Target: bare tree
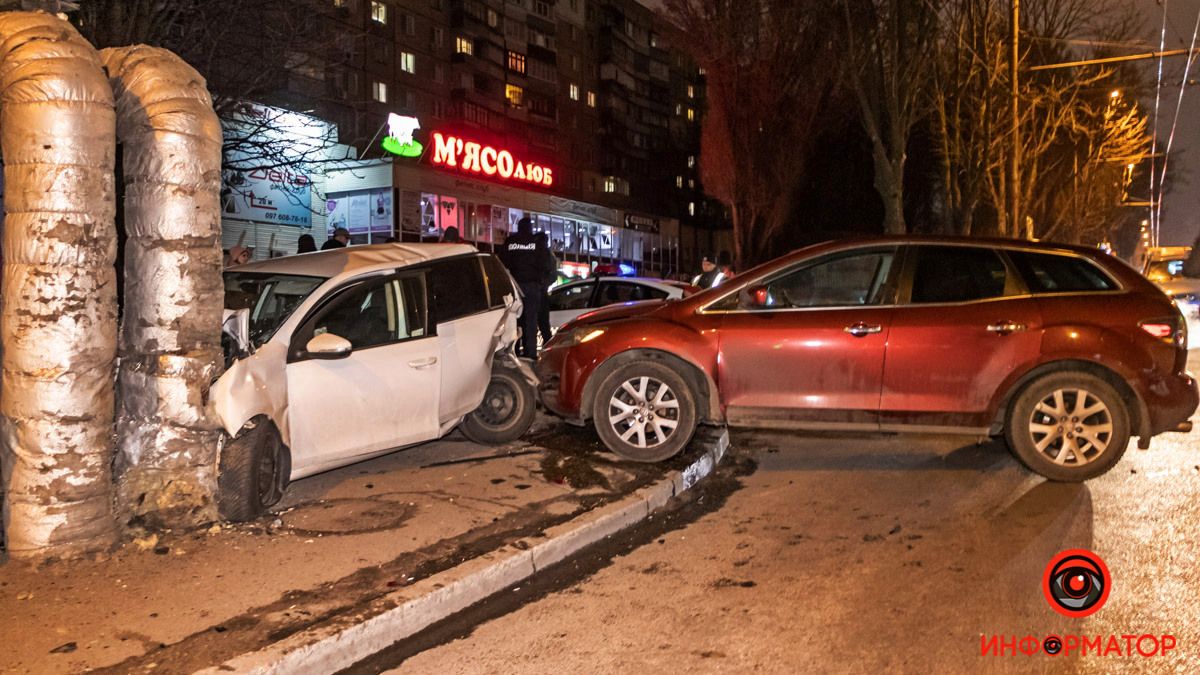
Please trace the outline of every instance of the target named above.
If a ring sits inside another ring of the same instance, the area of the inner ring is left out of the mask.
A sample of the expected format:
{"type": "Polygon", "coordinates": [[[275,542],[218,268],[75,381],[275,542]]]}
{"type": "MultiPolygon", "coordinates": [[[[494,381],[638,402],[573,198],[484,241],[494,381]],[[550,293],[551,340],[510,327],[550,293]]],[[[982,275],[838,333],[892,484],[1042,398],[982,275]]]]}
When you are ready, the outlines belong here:
{"type": "MultiPolygon", "coordinates": [[[[1090,42],[1086,38],[1105,38],[1095,45],[1133,36],[1133,16],[1113,0],[1048,0],[1030,5],[1023,18],[1019,103],[1021,184],[1011,186],[1007,169],[1013,146],[1009,121],[1011,105],[1006,39],[1008,0],[952,0],[942,5],[939,51],[931,93],[934,132],[941,162],[946,229],[971,234],[979,231],[982,217],[996,235],[1016,237],[1048,236],[1079,238],[1080,229],[1063,224],[1071,220],[1060,197],[1083,179],[1105,181],[1106,173],[1093,166],[1106,161],[1097,148],[1136,147],[1132,137],[1119,142],[1108,136],[1115,128],[1097,99],[1121,83],[1120,72],[1107,69],[1030,71],[1030,66],[1065,60],[1075,54],[1067,46],[1090,42]],[[1007,210],[1012,189],[1018,189],[1025,227],[1013,232],[1007,210]]],[[[1123,133],[1144,132],[1144,125],[1130,119],[1120,124],[1123,133]]],[[[1136,118],[1142,114],[1135,108],[1123,112],[1136,118]]]]}
{"type": "Polygon", "coordinates": [[[816,130],[837,83],[837,62],[828,28],[836,23],[836,8],[821,0],[664,0],[667,16],[683,30],[694,59],[706,72],[709,96],[702,132],[700,167],[704,183],[711,193],[730,207],[734,224],[736,264],[740,269],[770,256],[772,243],[792,217],[793,207],[815,143],[816,130]]]}
{"type": "Polygon", "coordinates": [[[846,48],[854,64],[849,69],[850,85],[858,105],[863,126],[872,144],[875,188],[884,202],[884,231],[890,234],[901,234],[907,231],[904,213],[904,179],[908,145],[914,125],[925,115],[929,105],[928,86],[939,24],[936,10],[928,3],[910,0],[842,0],[846,48]]]}

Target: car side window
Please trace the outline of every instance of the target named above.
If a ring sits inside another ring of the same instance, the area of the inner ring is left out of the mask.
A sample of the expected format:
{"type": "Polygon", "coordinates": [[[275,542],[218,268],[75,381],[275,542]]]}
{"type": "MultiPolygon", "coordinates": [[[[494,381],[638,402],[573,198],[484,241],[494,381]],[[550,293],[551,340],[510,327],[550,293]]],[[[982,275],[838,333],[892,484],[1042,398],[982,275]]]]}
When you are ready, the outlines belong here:
{"type": "Polygon", "coordinates": [[[323,334],[331,333],[347,339],[355,350],[383,345],[423,335],[425,331],[423,312],[423,293],[419,293],[419,277],[366,282],[348,288],[322,309],[311,323],[311,332],[305,331],[307,339],[323,334]]]}
{"type": "Polygon", "coordinates": [[[517,297],[510,276],[498,258],[492,255],[485,255],[481,257],[488,292],[490,308],[505,307],[505,295],[517,297]]]}
{"type": "Polygon", "coordinates": [[[1007,269],[1003,261],[994,250],[964,246],[915,246],[915,263],[910,301],[915,304],[964,302],[1004,296],[1008,282],[1007,269]]]}
{"type": "Polygon", "coordinates": [[[595,287],[595,282],[584,282],[565,286],[556,289],[549,294],[550,302],[549,307],[551,311],[579,310],[588,308],[592,293],[595,287]]]}
{"type": "Polygon", "coordinates": [[[812,308],[877,305],[888,301],[889,279],[895,259],[895,250],[887,249],[841,254],[818,260],[768,282],[765,287],[766,296],[757,300],[754,306],[760,309],[812,308]]]}
{"type": "Polygon", "coordinates": [[[654,299],[664,299],[669,295],[665,292],[645,285],[629,282],[605,281],[600,283],[598,297],[596,301],[597,306],[654,299]]]}
{"type": "Polygon", "coordinates": [[[1113,290],[1119,286],[1113,280],[1093,263],[1083,258],[1069,255],[1038,253],[1023,251],[1009,251],[1008,255],[1022,276],[1028,288],[1034,293],[1089,292],[1113,290]]]}
{"type": "Polygon", "coordinates": [[[444,323],[490,309],[488,294],[484,284],[482,269],[476,256],[468,256],[435,261],[432,266],[429,275],[430,307],[433,320],[437,323],[444,323]]]}

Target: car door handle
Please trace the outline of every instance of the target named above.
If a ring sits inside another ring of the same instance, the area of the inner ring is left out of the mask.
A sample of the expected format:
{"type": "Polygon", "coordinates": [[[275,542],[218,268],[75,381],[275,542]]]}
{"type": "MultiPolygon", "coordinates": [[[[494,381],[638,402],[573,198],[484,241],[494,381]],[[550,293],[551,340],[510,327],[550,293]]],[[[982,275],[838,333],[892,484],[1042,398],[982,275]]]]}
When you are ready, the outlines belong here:
{"type": "Polygon", "coordinates": [[[412,368],[420,370],[429,368],[437,364],[438,360],[437,357],[430,357],[426,358],[408,361],[408,365],[412,368]]]}
{"type": "Polygon", "coordinates": [[[863,322],[859,322],[844,328],[844,332],[859,338],[864,337],[870,334],[880,333],[883,327],[879,325],[869,325],[863,322]]]}
{"type": "Polygon", "coordinates": [[[1026,324],[1005,321],[992,324],[986,327],[988,331],[1000,335],[1005,335],[1016,332],[1024,331],[1026,328],[1026,324]]]}

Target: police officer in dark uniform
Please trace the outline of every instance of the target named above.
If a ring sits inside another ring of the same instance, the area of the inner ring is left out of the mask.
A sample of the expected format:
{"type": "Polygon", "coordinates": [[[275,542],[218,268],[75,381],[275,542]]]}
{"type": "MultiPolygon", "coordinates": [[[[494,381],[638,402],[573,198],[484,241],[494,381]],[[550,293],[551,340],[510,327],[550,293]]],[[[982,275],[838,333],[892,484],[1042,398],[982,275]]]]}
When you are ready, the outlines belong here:
{"type": "Polygon", "coordinates": [[[518,349],[518,354],[536,360],[537,350],[537,324],[541,301],[544,290],[543,285],[544,267],[548,250],[544,242],[534,235],[532,221],[527,217],[522,217],[517,224],[517,232],[508,236],[503,248],[501,258],[522,291],[523,299],[523,307],[520,322],[522,334],[518,349]]]}

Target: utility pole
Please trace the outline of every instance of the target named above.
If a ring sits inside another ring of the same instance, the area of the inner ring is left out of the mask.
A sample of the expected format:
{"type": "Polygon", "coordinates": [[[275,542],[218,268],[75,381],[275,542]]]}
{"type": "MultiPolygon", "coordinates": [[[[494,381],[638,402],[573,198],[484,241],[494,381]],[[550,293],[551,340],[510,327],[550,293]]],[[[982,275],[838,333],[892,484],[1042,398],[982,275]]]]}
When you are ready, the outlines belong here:
{"type": "Polygon", "coordinates": [[[1019,84],[1016,78],[1016,68],[1021,57],[1020,48],[1021,22],[1021,0],[1012,0],[1013,4],[1012,30],[1013,34],[1013,53],[1008,65],[1008,77],[1013,86],[1013,99],[1012,103],[1013,117],[1012,123],[1013,149],[1008,158],[1008,215],[1010,222],[1009,232],[1012,237],[1020,237],[1022,228],[1021,215],[1021,121],[1020,107],[1021,99],[1019,84]]]}
{"type": "Polygon", "coordinates": [[[1009,204],[1010,224],[1010,235],[1016,237],[1021,236],[1023,225],[1020,216],[1021,203],[1020,192],[1020,165],[1021,143],[1020,129],[1018,68],[1019,62],[1019,0],[1011,0],[1011,47],[1010,70],[1011,94],[1011,125],[1012,147],[1010,157],[1009,204]]]}

